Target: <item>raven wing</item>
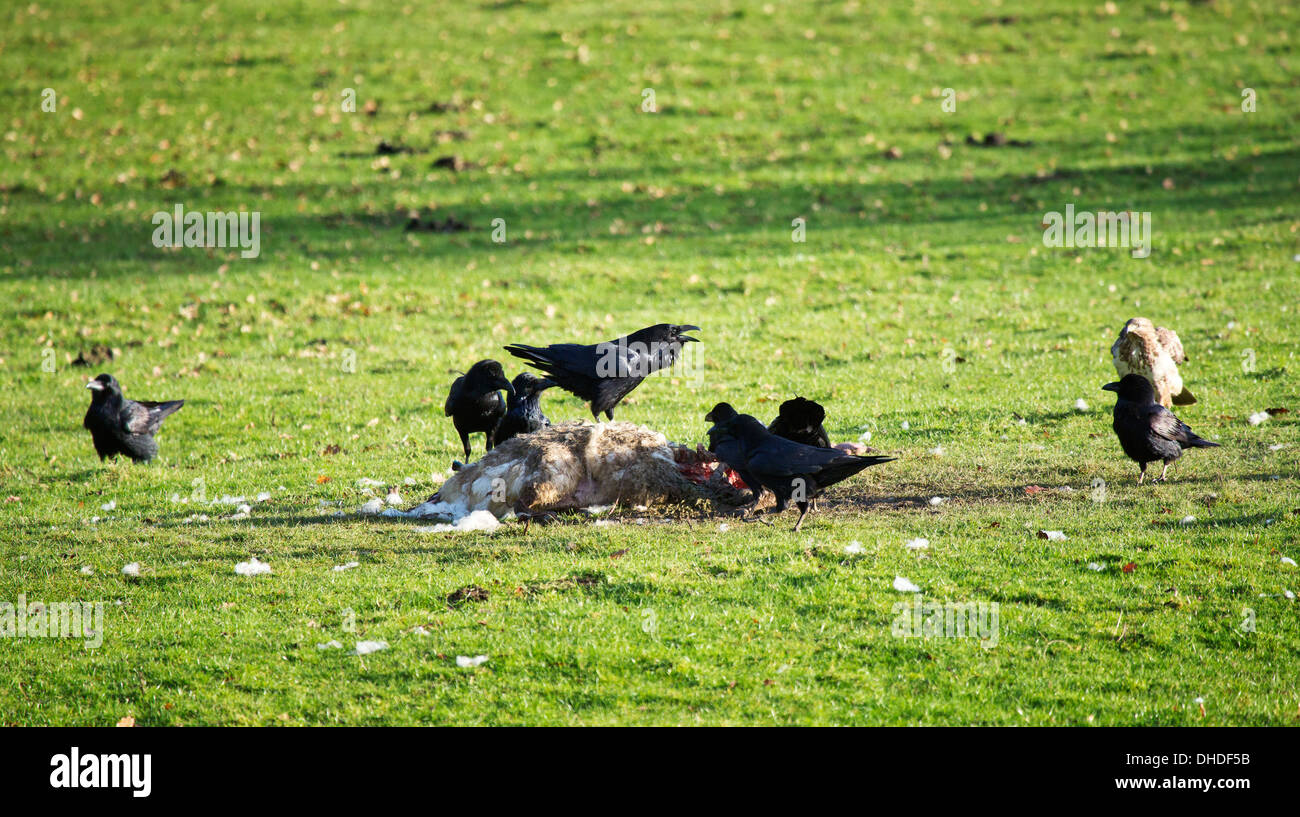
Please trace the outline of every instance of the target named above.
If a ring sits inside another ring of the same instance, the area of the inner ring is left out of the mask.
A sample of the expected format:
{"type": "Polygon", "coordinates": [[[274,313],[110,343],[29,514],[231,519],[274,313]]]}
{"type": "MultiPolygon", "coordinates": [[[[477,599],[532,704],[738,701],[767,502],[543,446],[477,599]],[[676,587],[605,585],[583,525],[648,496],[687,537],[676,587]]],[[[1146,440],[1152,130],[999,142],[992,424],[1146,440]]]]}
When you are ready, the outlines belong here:
{"type": "Polygon", "coordinates": [[[142,401],[124,400],[119,416],[119,421],[122,429],[131,434],[155,434],[165,417],[180,409],[185,401],[142,401]]]}
{"type": "Polygon", "coordinates": [[[775,476],[791,476],[815,474],[823,468],[839,459],[850,460],[850,457],[835,449],[826,449],[803,445],[778,437],[773,436],[765,439],[748,454],[748,467],[752,472],[775,476]]]}
{"type": "Polygon", "coordinates": [[[1195,436],[1188,425],[1181,422],[1172,412],[1157,404],[1153,407],[1148,416],[1148,422],[1151,432],[1158,437],[1175,442],[1185,446],[1190,443],[1191,438],[1195,436]]]}
{"type": "Polygon", "coordinates": [[[566,373],[592,378],[597,376],[598,355],[597,346],[564,343],[541,347],[535,347],[518,344],[503,347],[513,355],[521,358],[548,373],[566,373]]]}
{"type": "Polygon", "coordinates": [[[455,406],[460,400],[464,392],[465,377],[463,374],[453,382],[444,405],[444,416],[452,416],[455,406]]]}
{"type": "Polygon", "coordinates": [[[1162,406],[1155,405],[1147,417],[1152,435],[1176,443],[1182,448],[1205,447],[1217,447],[1218,444],[1203,439],[1194,433],[1190,427],[1183,423],[1171,412],[1162,406]]]}

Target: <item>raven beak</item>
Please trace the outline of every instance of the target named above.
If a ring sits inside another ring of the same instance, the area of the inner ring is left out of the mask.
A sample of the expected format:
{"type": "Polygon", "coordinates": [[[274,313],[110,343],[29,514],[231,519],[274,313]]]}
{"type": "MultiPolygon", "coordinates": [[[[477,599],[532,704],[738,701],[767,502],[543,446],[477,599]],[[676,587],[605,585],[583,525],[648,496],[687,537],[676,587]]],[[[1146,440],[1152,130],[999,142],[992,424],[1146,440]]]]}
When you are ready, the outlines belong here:
{"type": "Polygon", "coordinates": [[[692,325],[683,325],[679,327],[678,340],[688,342],[699,342],[698,338],[691,337],[681,333],[688,331],[701,331],[700,327],[692,325]]]}
{"type": "Polygon", "coordinates": [[[504,390],[507,394],[507,395],[512,397],[516,394],[511,382],[502,379],[495,382],[493,385],[498,389],[504,390]]]}
{"type": "Polygon", "coordinates": [[[96,380],[92,380],[87,383],[85,388],[97,391],[101,391],[105,388],[102,383],[96,380]]]}
{"type": "Polygon", "coordinates": [[[1105,384],[1100,388],[1107,391],[1118,392],[1120,384],[1117,382],[1113,382],[1105,384]]]}
{"type": "Polygon", "coordinates": [[[705,421],[714,422],[713,412],[711,411],[705,415],[704,418],[705,421]]]}
{"type": "Polygon", "coordinates": [[[538,383],[536,389],[539,392],[558,385],[556,382],[548,378],[543,378],[538,383]]]}

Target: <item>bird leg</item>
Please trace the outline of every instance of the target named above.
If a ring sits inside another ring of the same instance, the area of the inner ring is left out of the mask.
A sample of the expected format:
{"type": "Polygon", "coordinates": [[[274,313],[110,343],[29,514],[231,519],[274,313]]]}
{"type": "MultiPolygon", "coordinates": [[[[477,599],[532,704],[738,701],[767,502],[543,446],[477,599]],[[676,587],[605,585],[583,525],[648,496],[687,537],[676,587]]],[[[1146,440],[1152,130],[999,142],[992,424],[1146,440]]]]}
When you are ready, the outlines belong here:
{"type": "Polygon", "coordinates": [[[801,502],[797,504],[800,509],[800,514],[796,523],[793,529],[794,532],[799,532],[805,518],[809,511],[810,506],[810,502],[801,502]]]}
{"type": "Polygon", "coordinates": [[[1140,463],[1140,475],[1137,483],[1139,486],[1142,485],[1145,477],[1146,463],[1140,463]]]}
{"type": "Polygon", "coordinates": [[[1160,476],[1152,481],[1158,482],[1162,482],[1166,480],[1166,473],[1169,466],[1169,462],[1165,460],[1160,476]]]}
{"type": "Polygon", "coordinates": [[[486,442],[486,446],[485,451],[491,451],[494,447],[495,444],[494,439],[494,430],[489,430],[485,432],[486,442]]]}
{"type": "Polygon", "coordinates": [[[460,437],[464,449],[465,457],[467,463],[471,458],[471,450],[467,432],[460,432],[460,437]]]}

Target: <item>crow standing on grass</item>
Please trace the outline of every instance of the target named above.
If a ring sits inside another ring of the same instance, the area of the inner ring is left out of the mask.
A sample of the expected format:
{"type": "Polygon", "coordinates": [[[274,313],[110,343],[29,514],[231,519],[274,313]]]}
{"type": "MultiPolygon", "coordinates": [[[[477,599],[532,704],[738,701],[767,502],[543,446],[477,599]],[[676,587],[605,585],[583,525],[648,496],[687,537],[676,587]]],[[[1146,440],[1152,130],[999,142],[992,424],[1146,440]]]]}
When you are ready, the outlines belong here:
{"type": "Polygon", "coordinates": [[[518,435],[530,433],[550,425],[550,422],[541,410],[540,401],[541,392],[555,385],[554,381],[544,378],[539,378],[529,372],[522,372],[512,382],[513,392],[508,398],[506,412],[495,432],[495,443],[499,445],[518,435]]]}
{"type": "Polygon", "coordinates": [[[848,478],[870,466],[892,461],[892,457],[847,455],[835,449],[821,448],[799,444],[771,434],[758,420],[748,415],[738,415],[713,427],[710,432],[722,445],[732,440],[739,441],[744,459],[742,466],[755,477],[758,483],[775,493],[778,505],[768,513],[781,513],[793,500],[801,511],[794,530],[799,531],[809,508],[809,504],[823,489],[848,478]]]}
{"type": "Polygon", "coordinates": [[[1118,382],[1107,383],[1101,388],[1118,393],[1114,411],[1113,428],[1126,454],[1140,465],[1139,486],[1144,480],[1147,463],[1159,460],[1164,461],[1161,475],[1154,481],[1164,481],[1169,465],[1179,458],[1186,448],[1216,447],[1220,444],[1205,440],[1196,435],[1171,412],[1157,401],[1155,391],[1151,383],[1142,375],[1129,373],[1118,382]]]}
{"type": "Polygon", "coordinates": [[[184,400],[158,402],[129,400],[124,397],[120,385],[111,374],[102,374],[88,382],[86,388],[93,390],[92,402],[83,422],[84,427],[90,431],[95,449],[101,460],[123,454],[136,462],[149,461],[157,454],[158,444],[153,437],[165,418],[182,407],[184,400]]]}
{"type": "Polygon", "coordinates": [[[823,426],[825,415],[825,409],[814,401],[798,396],[781,404],[778,417],[768,426],[768,431],[777,436],[806,445],[825,448],[831,447],[828,435],[823,426]]]}
{"type": "Polygon", "coordinates": [[[451,417],[462,442],[466,459],[470,458],[471,447],[468,438],[471,433],[484,432],[486,437],[486,450],[490,451],[494,447],[496,428],[506,414],[506,402],[502,400],[499,391],[504,389],[508,395],[513,395],[513,388],[506,378],[499,362],[488,359],[475,363],[466,374],[456,379],[452,385],[444,406],[445,415],[451,417]]]}
{"type": "Polygon", "coordinates": [[[681,355],[683,343],[699,341],[683,332],[701,329],[693,325],[657,324],[615,340],[593,345],[565,343],[539,347],[517,344],[504,346],[506,350],[541,370],[560,387],[589,402],[593,418],[598,419],[601,412],[612,421],[614,407],[649,375],[672,366],[681,355]]]}

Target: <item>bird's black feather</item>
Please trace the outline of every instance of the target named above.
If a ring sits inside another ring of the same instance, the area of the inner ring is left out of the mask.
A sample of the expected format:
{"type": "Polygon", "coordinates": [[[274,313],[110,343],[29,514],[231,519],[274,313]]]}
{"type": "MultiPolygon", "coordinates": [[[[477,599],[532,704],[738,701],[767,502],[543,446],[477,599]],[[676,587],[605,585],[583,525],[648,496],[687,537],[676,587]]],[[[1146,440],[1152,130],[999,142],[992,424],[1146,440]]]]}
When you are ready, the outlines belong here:
{"type": "Polygon", "coordinates": [[[497,446],[518,435],[530,433],[550,425],[549,420],[541,410],[540,401],[541,392],[550,387],[556,385],[554,381],[523,372],[512,381],[513,393],[507,400],[507,410],[496,430],[495,441],[497,446]]]}
{"type": "Polygon", "coordinates": [[[1184,450],[1190,448],[1216,447],[1220,444],[1201,438],[1158,402],[1152,384],[1142,375],[1129,373],[1118,382],[1106,384],[1103,388],[1117,393],[1112,426],[1126,455],[1139,464],[1142,480],[1148,463],[1161,460],[1166,468],[1181,456],[1184,450]]]}
{"type": "Polygon", "coordinates": [[[759,484],[775,493],[777,504],[774,512],[782,512],[792,500],[802,511],[795,530],[800,528],[810,502],[826,488],[851,476],[870,466],[892,461],[891,457],[849,455],[835,449],[804,445],[774,435],[756,419],[749,415],[740,414],[710,429],[720,445],[733,440],[740,442],[745,468],[759,484]]]}
{"type": "Polygon", "coordinates": [[[91,403],[82,425],[91,432],[93,444],[101,460],[122,454],[137,462],[150,460],[157,454],[158,444],[154,438],[164,419],[181,408],[185,401],[136,401],[125,398],[119,384],[111,374],[101,374],[87,385],[94,390],[91,403]]]}
{"type": "Polygon", "coordinates": [[[485,450],[490,450],[494,447],[496,429],[506,413],[507,407],[499,392],[504,389],[510,395],[514,389],[506,379],[501,364],[493,360],[481,360],[473,365],[468,372],[453,382],[444,406],[444,414],[451,417],[461,440],[467,461],[470,456],[469,434],[482,432],[486,435],[485,450]]]}
{"type": "Polygon", "coordinates": [[[823,425],[825,414],[824,408],[814,401],[799,396],[783,402],[780,407],[778,416],[768,427],[769,432],[782,438],[806,445],[825,448],[830,448],[829,437],[823,425]]]}
{"type": "Polygon", "coordinates": [[[597,418],[602,411],[612,421],[614,407],[649,375],[672,366],[681,355],[682,343],[697,340],[683,333],[700,328],[689,325],[658,324],[611,341],[592,345],[564,343],[541,347],[513,344],[503,348],[541,370],[558,386],[588,402],[593,416],[597,418]]]}
{"type": "Polygon", "coordinates": [[[715,424],[708,434],[709,439],[708,450],[716,455],[718,459],[738,475],[748,489],[754,493],[750,501],[757,501],[762,491],[762,487],[754,476],[747,469],[744,454],[743,445],[739,439],[727,431],[714,430],[739,415],[729,403],[720,402],[703,418],[715,424]]]}

